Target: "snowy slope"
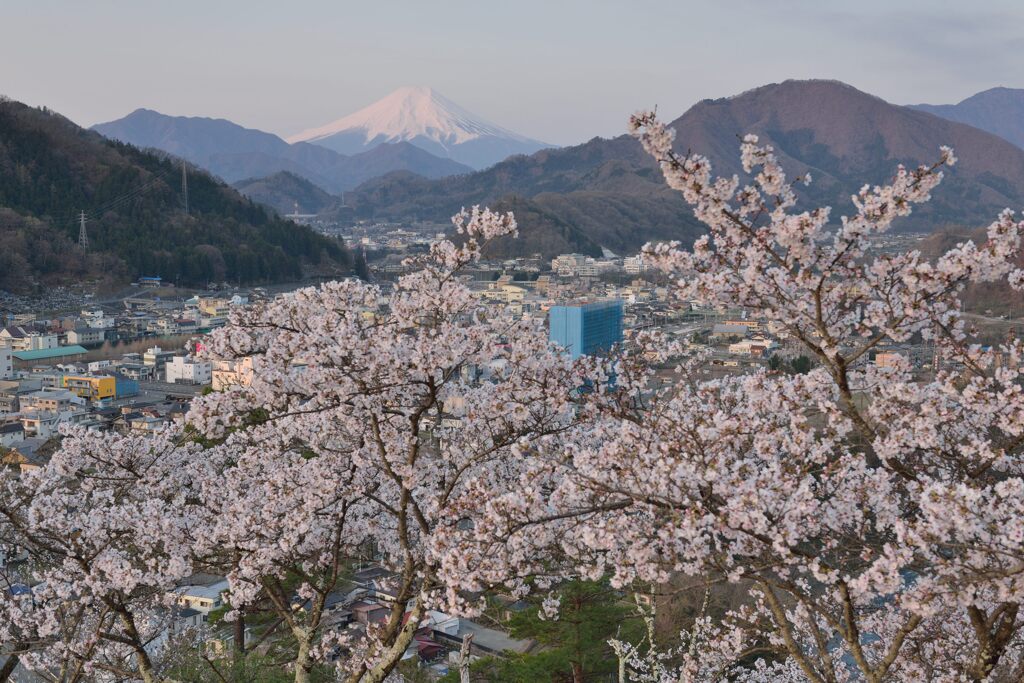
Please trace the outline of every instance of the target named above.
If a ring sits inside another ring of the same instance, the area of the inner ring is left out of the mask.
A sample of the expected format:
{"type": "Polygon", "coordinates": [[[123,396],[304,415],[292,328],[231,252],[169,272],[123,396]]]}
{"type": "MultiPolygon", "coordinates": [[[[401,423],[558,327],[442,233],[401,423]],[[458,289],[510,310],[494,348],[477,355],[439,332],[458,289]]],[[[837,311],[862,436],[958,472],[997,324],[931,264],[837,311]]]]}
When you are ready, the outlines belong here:
{"type": "Polygon", "coordinates": [[[307,130],[288,138],[289,143],[309,142],[346,154],[356,153],[386,142],[407,141],[430,152],[478,168],[489,166],[513,154],[528,154],[550,145],[530,139],[479,118],[430,88],[424,87],[403,87],[361,110],[323,126],[307,130]]]}

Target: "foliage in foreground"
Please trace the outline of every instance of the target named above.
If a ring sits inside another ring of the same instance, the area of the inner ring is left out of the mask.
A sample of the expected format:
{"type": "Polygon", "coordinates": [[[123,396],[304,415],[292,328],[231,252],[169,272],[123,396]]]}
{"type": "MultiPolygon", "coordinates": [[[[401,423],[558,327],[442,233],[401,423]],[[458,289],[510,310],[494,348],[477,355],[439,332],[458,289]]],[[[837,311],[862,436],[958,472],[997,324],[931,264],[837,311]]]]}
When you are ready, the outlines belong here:
{"type": "MultiPolygon", "coordinates": [[[[680,357],[683,349],[655,333],[641,335],[617,358],[568,361],[533,323],[489,315],[458,277],[490,240],[515,233],[514,218],[477,209],[455,217],[466,244],[438,243],[380,307],[380,289],[355,280],[305,289],[240,313],[209,341],[212,354],[254,362],[249,384],[196,399],[185,433],[172,429],[151,438],[72,431],[48,466],[24,476],[0,476],[0,536],[30,553],[31,590],[5,591],[0,599],[0,638],[28,666],[52,681],[176,680],[159,642],[169,620],[170,588],[199,569],[227,574],[234,623],[251,607],[268,605],[287,635],[289,666],[297,683],[310,682],[331,654],[341,653],[335,675],[350,683],[381,682],[396,669],[418,626],[444,612],[472,616],[484,607],[476,597],[497,586],[524,597],[530,588],[579,577],[620,588],[688,581],[704,595],[711,580],[751,588],[740,604],[700,616],[666,649],[653,636],[614,645],[623,677],[639,683],[678,681],[1016,681],[1024,678],[1024,389],[1024,344],[1016,339],[988,349],[973,343],[961,313],[960,293],[972,282],[1021,287],[1024,276],[1016,266],[1023,226],[1007,210],[989,228],[986,244],[961,243],[932,262],[917,253],[868,255],[868,241],[928,198],[955,159],[947,148],[935,166],[898,170],[890,186],[860,189],[851,215],[832,227],[829,208],[796,211],[796,196],[770,149],[748,135],[740,150],[751,184],[712,176],[707,159],[675,153],[672,134],[652,114],[639,114],[633,130],[710,231],[688,251],[675,244],[651,245],[646,257],[673,277],[676,294],[712,306],[743,308],[782,327],[816,364],[802,373],[760,373],[707,381],[697,359],[679,362],[677,382],[666,386],[651,368],[680,357]],[[327,602],[349,562],[369,551],[394,571],[395,604],[382,625],[366,633],[330,627],[327,602]],[[944,369],[923,376],[907,360],[878,367],[867,361],[882,346],[923,339],[932,343],[944,369]]],[[[589,665],[554,623],[536,634],[569,649],[561,663],[589,665]]],[[[608,618],[595,615],[588,641],[603,637],[608,618]]],[[[548,616],[558,611],[558,591],[541,601],[548,616]]]]}

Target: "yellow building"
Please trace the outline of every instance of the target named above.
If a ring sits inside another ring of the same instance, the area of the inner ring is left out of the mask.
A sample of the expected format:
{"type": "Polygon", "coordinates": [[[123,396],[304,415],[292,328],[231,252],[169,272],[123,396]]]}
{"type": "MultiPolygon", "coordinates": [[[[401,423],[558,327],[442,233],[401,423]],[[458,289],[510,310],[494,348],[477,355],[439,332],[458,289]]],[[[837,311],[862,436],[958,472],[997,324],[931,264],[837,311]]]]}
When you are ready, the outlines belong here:
{"type": "Polygon", "coordinates": [[[110,398],[114,398],[116,394],[116,379],[111,376],[64,376],[64,387],[78,396],[93,401],[100,401],[110,398]]]}

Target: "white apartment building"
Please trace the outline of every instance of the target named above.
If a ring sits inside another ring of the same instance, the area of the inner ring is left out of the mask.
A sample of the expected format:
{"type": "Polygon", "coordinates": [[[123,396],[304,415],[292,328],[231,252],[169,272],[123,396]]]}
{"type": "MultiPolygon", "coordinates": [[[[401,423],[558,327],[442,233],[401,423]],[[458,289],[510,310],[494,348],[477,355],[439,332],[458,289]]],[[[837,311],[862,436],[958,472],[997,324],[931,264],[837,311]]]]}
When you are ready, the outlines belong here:
{"type": "Polygon", "coordinates": [[[166,381],[170,383],[197,384],[209,384],[212,380],[212,373],[213,367],[211,362],[197,359],[190,356],[175,356],[165,365],[166,381]]]}
{"type": "Polygon", "coordinates": [[[648,264],[645,263],[642,255],[638,255],[624,258],[623,267],[627,274],[640,274],[646,272],[649,268],[648,264]]]}
{"type": "Polygon", "coordinates": [[[116,326],[116,317],[106,316],[102,310],[88,311],[84,309],[81,313],[81,317],[83,321],[88,327],[101,330],[112,329],[116,326]]]}
{"type": "Polygon", "coordinates": [[[584,254],[562,254],[552,260],[551,265],[551,270],[561,275],[571,276],[576,274],[586,263],[587,258],[584,254]]]}

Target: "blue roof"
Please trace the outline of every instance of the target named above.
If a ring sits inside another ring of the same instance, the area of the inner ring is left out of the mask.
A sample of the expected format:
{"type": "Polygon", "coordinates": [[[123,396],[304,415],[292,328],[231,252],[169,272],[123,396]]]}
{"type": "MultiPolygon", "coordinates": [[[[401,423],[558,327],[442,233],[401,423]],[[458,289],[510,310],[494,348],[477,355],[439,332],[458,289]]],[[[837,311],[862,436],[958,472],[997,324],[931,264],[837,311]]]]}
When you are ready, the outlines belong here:
{"type": "Polygon", "coordinates": [[[22,361],[28,361],[43,360],[84,354],[88,352],[82,345],[72,345],[61,347],[24,351],[19,351],[12,354],[15,359],[22,361]]]}

